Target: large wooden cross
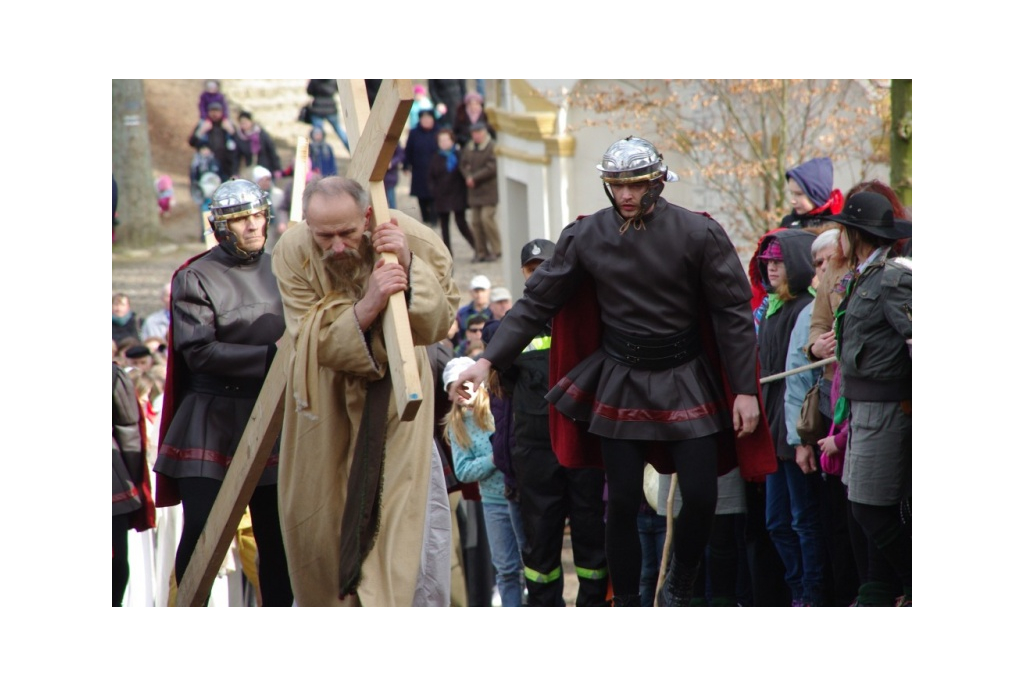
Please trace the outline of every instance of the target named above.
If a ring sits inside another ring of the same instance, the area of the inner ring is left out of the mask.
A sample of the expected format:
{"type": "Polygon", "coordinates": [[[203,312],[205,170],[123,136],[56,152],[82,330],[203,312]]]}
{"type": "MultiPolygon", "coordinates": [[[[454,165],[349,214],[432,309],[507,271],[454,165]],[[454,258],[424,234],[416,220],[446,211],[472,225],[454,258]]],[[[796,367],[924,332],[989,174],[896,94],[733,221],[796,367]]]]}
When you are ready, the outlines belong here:
{"type": "MultiPolygon", "coordinates": [[[[353,152],[346,177],[358,182],[369,191],[374,218],[378,225],[389,221],[390,215],[383,181],[411,108],[413,97],[411,80],[387,80],[382,83],[371,111],[364,79],[339,80],[339,88],[347,132],[353,152]]],[[[416,363],[404,292],[390,295],[388,307],[384,312],[383,329],[398,416],[405,422],[414,417],[422,401],[420,374],[416,363]]],[[[397,255],[385,252],[382,256],[386,263],[397,263],[397,255]]]]}
{"type": "MultiPolygon", "coordinates": [[[[287,381],[287,362],[293,353],[293,343],[287,334],[281,343],[206,523],[178,589],[175,606],[202,606],[208,596],[220,564],[227,552],[240,520],[260,478],[283,423],[284,397],[287,381]]],[[[364,81],[360,80],[339,81],[350,144],[354,151],[347,175],[368,189],[376,223],[384,223],[390,218],[383,183],[383,178],[411,107],[412,89],[410,80],[391,80],[383,83],[371,111],[364,81]]],[[[403,421],[412,420],[423,400],[404,293],[392,295],[384,315],[383,327],[398,414],[403,421]]],[[[305,180],[305,141],[300,139],[297,146],[290,219],[301,220],[301,198],[305,180]]],[[[397,262],[395,254],[387,253],[381,256],[388,262],[397,262]]]]}

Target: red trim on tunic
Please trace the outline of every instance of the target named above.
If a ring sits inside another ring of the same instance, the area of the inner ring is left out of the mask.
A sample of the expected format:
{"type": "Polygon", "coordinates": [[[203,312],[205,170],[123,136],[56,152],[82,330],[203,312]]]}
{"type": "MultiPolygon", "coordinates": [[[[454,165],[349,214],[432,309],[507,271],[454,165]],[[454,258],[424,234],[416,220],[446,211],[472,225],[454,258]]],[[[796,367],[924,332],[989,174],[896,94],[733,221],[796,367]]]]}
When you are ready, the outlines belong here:
{"type": "Polygon", "coordinates": [[[112,496],[112,504],[115,504],[135,498],[139,495],[137,488],[133,486],[130,490],[124,491],[112,496]]]}
{"type": "MultiPolygon", "coordinates": [[[[185,462],[196,461],[203,461],[217,464],[226,468],[230,466],[232,457],[204,448],[191,448],[181,449],[165,444],[160,449],[160,455],[173,460],[185,462]]],[[[279,460],[279,453],[274,453],[268,458],[267,467],[272,466],[277,464],[279,460]]]]}
{"type": "Polygon", "coordinates": [[[577,386],[567,377],[563,377],[556,385],[576,401],[581,403],[590,404],[594,414],[613,421],[668,423],[674,423],[705,418],[726,410],[725,406],[719,402],[711,402],[685,409],[673,410],[633,409],[616,407],[596,401],[593,394],[577,386]]]}

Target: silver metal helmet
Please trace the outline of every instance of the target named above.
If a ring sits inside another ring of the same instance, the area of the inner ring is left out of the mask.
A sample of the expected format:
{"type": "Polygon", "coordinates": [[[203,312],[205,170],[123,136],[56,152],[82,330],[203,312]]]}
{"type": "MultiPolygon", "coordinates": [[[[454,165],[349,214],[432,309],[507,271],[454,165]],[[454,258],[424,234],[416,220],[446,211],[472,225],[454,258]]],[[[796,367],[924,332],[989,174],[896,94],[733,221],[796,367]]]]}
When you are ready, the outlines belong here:
{"type": "MultiPolygon", "coordinates": [[[[642,138],[631,136],[612,144],[605,153],[601,164],[596,167],[601,173],[602,180],[609,184],[626,184],[654,180],[665,176],[669,173],[662,156],[652,143],[642,138]]],[[[664,180],[675,180],[674,174],[664,180]]]]}
{"type": "MultiPolygon", "coordinates": [[[[243,259],[251,259],[262,253],[263,249],[253,252],[248,252],[238,247],[236,237],[228,228],[228,221],[262,212],[269,220],[270,196],[252,181],[241,179],[226,181],[215,190],[211,199],[210,216],[209,221],[219,243],[228,252],[243,259]]],[[[266,237],[266,227],[264,227],[264,237],[266,237]]]]}

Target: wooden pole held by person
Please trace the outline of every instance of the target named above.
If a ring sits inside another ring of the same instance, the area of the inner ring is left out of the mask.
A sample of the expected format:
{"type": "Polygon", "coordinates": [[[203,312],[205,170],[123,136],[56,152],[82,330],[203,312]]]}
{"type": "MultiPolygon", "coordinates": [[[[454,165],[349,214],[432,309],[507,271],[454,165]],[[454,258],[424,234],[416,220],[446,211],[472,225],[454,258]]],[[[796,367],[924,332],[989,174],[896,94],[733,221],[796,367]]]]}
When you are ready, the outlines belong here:
{"type": "MultiPolygon", "coordinates": [[[[346,130],[353,153],[346,176],[360,183],[369,193],[375,224],[388,222],[390,215],[383,180],[406,122],[413,100],[411,79],[384,80],[371,110],[364,79],[338,80],[346,130]]],[[[416,362],[404,291],[390,296],[388,305],[383,314],[383,330],[398,415],[402,421],[412,421],[423,400],[419,370],[416,362]]],[[[386,263],[397,263],[397,255],[383,252],[382,257],[386,263]]]]}
{"type": "Polygon", "coordinates": [[[303,221],[302,200],[306,183],[306,176],[308,164],[308,139],[302,136],[298,136],[293,167],[293,173],[291,203],[289,219],[289,228],[296,223],[303,221]]]}
{"type": "Polygon", "coordinates": [[[837,361],[837,357],[834,356],[806,365],[794,368],[786,371],[761,378],[759,382],[762,385],[794,375],[805,371],[824,366],[837,361]]]}

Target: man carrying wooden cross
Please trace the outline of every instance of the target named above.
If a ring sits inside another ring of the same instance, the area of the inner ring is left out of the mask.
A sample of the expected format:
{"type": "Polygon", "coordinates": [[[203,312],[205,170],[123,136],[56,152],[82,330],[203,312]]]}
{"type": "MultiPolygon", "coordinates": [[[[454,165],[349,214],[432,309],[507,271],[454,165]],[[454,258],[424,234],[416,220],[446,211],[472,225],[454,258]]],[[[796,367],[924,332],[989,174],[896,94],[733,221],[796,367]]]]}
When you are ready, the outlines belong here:
{"type": "Polygon", "coordinates": [[[430,602],[430,573],[437,572],[436,582],[447,582],[448,560],[438,569],[421,563],[431,474],[433,377],[424,346],[445,339],[459,303],[459,292],[452,280],[452,258],[439,237],[426,226],[395,210],[391,220],[376,225],[367,189],[349,178],[329,177],[309,183],[303,194],[304,220],[283,234],[272,255],[284,306],[287,331],[295,340],[295,358],[289,372],[281,446],[280,512],[292,585],[299,606],[408,606],[430,602]],[[410,421],[401,421],[391,387],[391,367],[381,328],[390,295],[404,292],[425,407],[410,421]],[[396,254],[398,262],[388,263],[376,253],[396,254]]]}

